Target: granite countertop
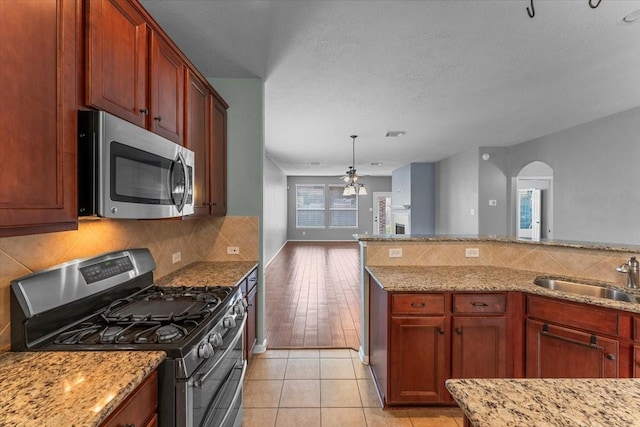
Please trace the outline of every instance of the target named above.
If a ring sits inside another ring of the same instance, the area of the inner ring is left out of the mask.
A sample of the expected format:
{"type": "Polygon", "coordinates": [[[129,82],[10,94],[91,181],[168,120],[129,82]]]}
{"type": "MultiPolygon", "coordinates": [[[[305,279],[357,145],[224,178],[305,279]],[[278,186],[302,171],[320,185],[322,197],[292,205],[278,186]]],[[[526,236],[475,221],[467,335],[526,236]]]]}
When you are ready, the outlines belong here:
{"type": "Polygon", "coordinates": [[[640,246],[620,243],[613,243],[591,242],[560,240],[552,240],[542,239],[538,241],[524,240],[506,236],[461,235],[397,235],[393,234],[385,235],[372,235],[354,234],[354,238],[362,242],[467,242],[471,241],[478,242],[489,242],[512,243],[530,245],[537,245],[550,246],[608,251],[637,253],[640,252],[640,246]]]}
{"type": "Polygon", "coordinates": [[[165,358],[165,352],[136,352],[128,351],[108,352],[9,352],[0,354],[0,425],[17,427],[48,426],[98,426],[165,358]]]}
{"type": "Polygon", "coordinates": [[[258,265],[258,261],[234,261],[226,262],[198,261],[190,264],[165,276],[156,280],[156,284],[163,286],[235,286],[245,277],[258,265]]]}
{"type": "MultiPolygon", "coordinates": [[[[586,296],[542,288],[533,284],[535,277],[550,277],[556,279],[577,280],[574,278],[544,275],[544,273],[519,270],[501,267],[482,266],[366,266],[366,270],[378,283],[385,291],[406,292],[428,292],[451,291],[459,292],[470,291],[515,291],[551,297],[564,300],[590,304],[614,309],[623,310],[640,314],[640,304],[586,296]]],[[[579,279],[583,283],[597,284],[640,296],[638,290],[623,289],[612,284],[579,279]]]]}
{"type": "Polygon", "coordinates": [[[491,427],[496,426],[515,427],[588,426],[625,427],[640,425],[640,379],[448,379],[445,385],[474,427],[491,427]]]}

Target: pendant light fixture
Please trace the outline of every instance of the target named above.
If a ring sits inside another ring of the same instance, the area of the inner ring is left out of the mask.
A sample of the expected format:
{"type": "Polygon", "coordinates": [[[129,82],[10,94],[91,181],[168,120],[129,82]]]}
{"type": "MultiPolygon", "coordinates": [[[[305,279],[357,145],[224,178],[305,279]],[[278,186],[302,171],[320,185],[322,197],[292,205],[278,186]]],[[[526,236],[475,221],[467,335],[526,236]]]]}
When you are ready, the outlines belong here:
{"type": "Polygon", "coordinates": [[[359,177],[356,172],[355,165],[355,139],[359,136],[355,135],[351,135],[352,141],[352,163],[345,175],[342,178],[346,183],[343,195],[347,196],[352,195],[366,195],[367,193],[365,186],[361,183],[357,182],[359,177]]]}

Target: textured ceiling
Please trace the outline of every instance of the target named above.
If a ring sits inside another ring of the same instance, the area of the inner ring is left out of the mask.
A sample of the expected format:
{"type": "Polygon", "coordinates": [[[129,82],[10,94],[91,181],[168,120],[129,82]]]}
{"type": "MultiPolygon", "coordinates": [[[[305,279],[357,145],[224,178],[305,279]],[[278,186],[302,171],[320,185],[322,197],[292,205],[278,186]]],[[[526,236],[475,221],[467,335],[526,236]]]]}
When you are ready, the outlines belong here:
{"type": "Polygon", "coordinates": [[[536,17],[530,20],[526,12],[529,0],[351,1],[142,0],[142,3],[207,78],[263,78],[265,83],[265,151],[288,175],[341,175],[351,162],[351,133],[360,135],[356,143],[356,167],[359,174],[389,175],[392,169],[413,161],[437,161],[472,147],[513,145],[640,105],[640,23],[621,24],[622,17],[640,7],[640,0],[602,0],[598,9],[590,9],[587,0],[535,1],[536,17]],[[384,138],[388,130],[405,130],[407,134],[400,138],[384,138]],[[383,166],[371,166],[370,162],[382,162],[383,166]]]}

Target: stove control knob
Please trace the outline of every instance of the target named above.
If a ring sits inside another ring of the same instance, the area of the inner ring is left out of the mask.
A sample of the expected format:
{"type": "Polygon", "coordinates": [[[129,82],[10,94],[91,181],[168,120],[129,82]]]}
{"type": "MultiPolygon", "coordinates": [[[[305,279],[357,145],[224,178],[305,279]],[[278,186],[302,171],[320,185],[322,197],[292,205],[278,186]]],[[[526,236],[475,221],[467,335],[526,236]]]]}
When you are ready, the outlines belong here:
{"type": "Polygon", "coordinates": [[[238,315],[243,315],[245,310],[241,302],[239,302],[235,304],[233,308],[234,313],[238,315]]]}
{"type": "Polygon", "coordinates": [[[214,333],[210,335],[209,334],[208,341],[209,343],[214,349],[222,345],[223,341],[222,335],[219,333],[214,333]]]}
{"type": "Polygon", "coordinates": [[[235,322],[235,318],[231,317],[233,316],[228,316],[223,319],[223,326],[228,329],[235,327],[236,323],[235,322]]]}
{"type": "Polygon", "coordinates": [[[214,352],[212,345],[208,343],[204,343],[199,346],[197,354],[199,358],[204,359],[211,358],[209,357],[213,356],[214,352]]]}

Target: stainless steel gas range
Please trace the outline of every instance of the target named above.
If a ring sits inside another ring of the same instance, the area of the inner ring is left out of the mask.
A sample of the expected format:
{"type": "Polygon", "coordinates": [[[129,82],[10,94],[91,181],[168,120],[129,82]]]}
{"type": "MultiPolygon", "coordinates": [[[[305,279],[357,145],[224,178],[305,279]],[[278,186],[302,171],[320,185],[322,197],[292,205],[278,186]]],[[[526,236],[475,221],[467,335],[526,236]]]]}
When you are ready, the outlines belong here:
{"type": "Polygon", "coordinates": [[[148,249],[135,249],[110,253],[87,259],[76,260],[14,280],[11,284],[11,327],[13,351],[77,351],[161,350],[166,352],[167,358],[159,368],[159,425],[165,427],[240,426],[242,417],[242,386],[246,368],[243,333],[246,320],[246,301],[241,297],[240,288],[215,286],[197,287],[161,287],[153,284],[154,261],[148,249]]]}

